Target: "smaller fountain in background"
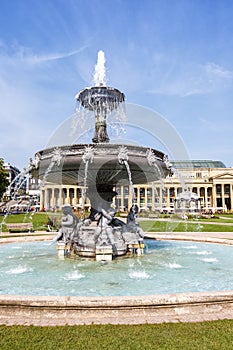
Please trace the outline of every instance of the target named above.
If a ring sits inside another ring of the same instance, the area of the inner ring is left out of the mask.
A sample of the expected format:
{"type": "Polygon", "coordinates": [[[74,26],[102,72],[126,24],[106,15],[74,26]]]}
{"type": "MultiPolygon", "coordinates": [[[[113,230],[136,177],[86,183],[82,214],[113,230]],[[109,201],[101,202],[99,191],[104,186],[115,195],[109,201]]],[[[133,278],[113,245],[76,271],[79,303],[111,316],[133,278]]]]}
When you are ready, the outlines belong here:
{"type": "Polygon", "coordinates": [[[184,188],[182,192],[181,192],[177,195],[176,204],[176,210],[182,212],[184,217],[187,216],[188,213],[197,215],[197,212],[200,208],[200,199],[198,195],[196,193],[192,192],[186,187],[187,188],[184,188]]]}
{"type": "Polygon", "coordinates": [[[35,168],[37,158],[36,156],[34,162],[31,157],[28,164],[28,165],[24,167],[23,171],[18,174],[11,182],[9,185],[9,193],[11,193],[11,199],[7,202],[6,203],[4,207],[4,215],[2,220],[0,224],[0,232],[4,231],[3,230],[4,225],[6,225],[8,215],[12,213],[25,213],[23,221],[24,222],[29,219],[28,218],[28,213],[30,222],[32,222],[32,217],[34,213],[30,211],[30,200],[27,200],[27,204],[21,204],[22,200],[18,199],[19,195],[19,192],[24,188],[25,184],[28,180],[28,178],[30,175],[30,171],[35,168]]]}

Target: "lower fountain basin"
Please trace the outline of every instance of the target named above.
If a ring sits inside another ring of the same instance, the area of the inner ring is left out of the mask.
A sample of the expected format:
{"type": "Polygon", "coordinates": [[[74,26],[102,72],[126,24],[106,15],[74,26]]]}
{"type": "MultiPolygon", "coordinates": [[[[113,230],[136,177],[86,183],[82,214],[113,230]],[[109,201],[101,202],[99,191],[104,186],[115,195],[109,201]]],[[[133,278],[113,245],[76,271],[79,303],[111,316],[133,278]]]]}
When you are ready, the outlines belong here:
{"type": "Polygon", "coordinates": [[[59,260],[53,245],[48,242],[20,243],[1,245],[1,265],[0,270],[1,294],[29,295],[72,296],[129,296],[174,293],[202,292],[231,290],[233,285],[233,276],[231,270],[233,251],[233,247],[210,243],[159,241],[146,241],[148,248],[144,256],[130,258],[124,257],[108,262],[100,262],[84,259],[71,259],[59,260]]]}
{"type": "Polygon", "coordinates": [[[0,276],[1,285],[0,294],[0,324],[15,325],[55,326],[89,324],[133,324],[175,322],[197,322],[224,319],[232,319],[233,306],[233,297],[232,288],[231,262],[233,255],[233,249],[222,245],[187,242],[168,242],[148,241],[149,253],[140,258],[128,259],[123,258],[108,262],[99,262],[91,263],[86,260],[65,260],[65,263],[58,260],[56,254],[51,254],[53,247],[45,243],[19,243],[2,245],[0,276]],[[161,274],[163,264],[167,266],[169,273],[161,274]],[[153,289],[147,289],[147,280],[154,283],[153,289]],[[164,286],[161,293],[160,284],[164,286]],[[150,267],[146,271],[146,263],[150,267]],[[82,285],[83,292],[79,292],[82,285]],[[167,294],[170,289],[172,294],[167,294]],[[129,287],[133,287],[131,293],[129,287]],[[153,295],[149,294],[153,290],[153,295]],[[201,292],[196,290],[206,290],[201,292]]]}

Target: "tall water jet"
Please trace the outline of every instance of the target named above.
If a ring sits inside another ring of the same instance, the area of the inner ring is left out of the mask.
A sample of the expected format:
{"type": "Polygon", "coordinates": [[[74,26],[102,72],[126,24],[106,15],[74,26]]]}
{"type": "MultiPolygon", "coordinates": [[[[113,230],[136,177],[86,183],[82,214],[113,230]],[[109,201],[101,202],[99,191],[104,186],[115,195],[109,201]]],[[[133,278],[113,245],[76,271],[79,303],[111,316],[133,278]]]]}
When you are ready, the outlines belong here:
{"type": "Polygon", "coordinates": [[[97,63],[95,66],[94,81],[94,85],[97,86],[106,86],[106,77],[105,60],[105,56],[103,51],[101,49],[98,53],[98,56],[97,63]]]}

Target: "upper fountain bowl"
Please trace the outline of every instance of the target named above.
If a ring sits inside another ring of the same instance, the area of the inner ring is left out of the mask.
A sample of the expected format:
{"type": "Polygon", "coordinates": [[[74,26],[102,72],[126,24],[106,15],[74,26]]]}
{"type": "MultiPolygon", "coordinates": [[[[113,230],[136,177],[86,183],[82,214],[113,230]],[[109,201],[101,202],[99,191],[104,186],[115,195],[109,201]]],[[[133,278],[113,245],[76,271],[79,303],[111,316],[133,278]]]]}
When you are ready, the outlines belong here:
{"type": "Polygon", "coordinates": [[[124,102],[125,98],[124,94],[117,89],[112,87],[102,86],[95,86],[93,87],[89,87],[82,90],[76,95],[76,98],[83,107],[91,111],[97,112],[102,111],[106,113],[110,112],[117,108],[119,104],[124,102]]]}

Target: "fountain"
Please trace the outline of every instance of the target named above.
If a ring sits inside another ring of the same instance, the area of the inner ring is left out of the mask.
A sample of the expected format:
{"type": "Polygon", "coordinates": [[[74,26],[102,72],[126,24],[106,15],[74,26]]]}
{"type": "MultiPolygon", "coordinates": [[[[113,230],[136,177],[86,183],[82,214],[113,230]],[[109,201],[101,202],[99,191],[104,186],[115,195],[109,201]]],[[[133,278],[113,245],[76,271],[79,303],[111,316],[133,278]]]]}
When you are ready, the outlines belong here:
{"type": "MultiPolygon", "coordinates": [[[[177,235],[181,243],[165,242],[159,240],[147,241],[149,250],[142,259],[116,259],[108,263],[102,261],[95,263],[87,259],[59,261],[53,247],[49,242],[23,242],[9,244],[8,238],[1,238],[2,249],[0,276],[1,280],[0,317],[0,324],[39,325],[110,324],[131,324],[198,321],[220,319],[232,319],[233,306],[232,277],[231,271],[232,249],[222,244],[232,245],[232,239],[220,238],[214,236],[192,235],[189,231],[188,235],[177,235]],[[193,241],[223,243],[218,245],[200,244],[193,241]],[[183,240],[193,240],[192,244],[183,240]]],[[[54,241],[58,241],[58,255],[64,259],[65,253],[102,260],[110,260],[114,257],[130,253],[143,254],[143,232],[137,224],[135,218],[138,209],[135,204],[133,188],[133,184],[141,184],[163,178],[170,173],[170,165],[166,156],[157,150],[125,144],[112,145],[107,130],[109,114],[120,107],[124,102],[124,96],[118,89],[106,87],[104,56],[102,51],[98,56],[95,78],[95,86],[81,91],[76,97],[82,108],[94,112],[96,119],[94,135],[91,143],[66,145],[57,147],[50,147],[38,152],[25,171],[41,179],[43,185],[48,182],[80,185],[84,187],[83,199],[89,198],[91,203],[91,212],[88,218],[78,221],[68,206],[63,207],[64,217],[61,231],[54,241]],[[115,193],[115,187],[119,184],[126,184],[130,187],[131,201],[131,209],[125,224],[116,218],[112,203],[115,193]]],[[[179,138],[174,137],[171,144],[178,150],[179,138]]],[[[189,202],[194,198],[184,193],[181,198],[189,202]]],[[[165,240],[177,239],[169,235],[163,234],[165,240]]],[[[172,138],[168,132],[167,141],[172,138]]],[[[35,236],[28,239],[35,240],[35,236]]]]}
{"type": "Polygon", "coordinates": [[[62,235],[62,228],[57,238],[59,255],[73,254],[83,257],[90,257],[99,260],[110,260],[115,257],[124,255],[129,252],[139,254],[143,253],[144,244],[142,231],[135,220],[135,214],[138,209],[134,202],[133,184],[145,184],[166,177],[170,172],[170,165],[165,154],[157,150],[139,146],[116,144],[111,144],[107,130],[107,124],[108,115],[121,108],[125,100],[124,94],[115,88],[106,86],[105,67],[105,60],[103,51],[99,51],[97,64],[95,68],[94,81],[94,86],[85,88],[76,95],[76,99],[82,109],[93,112],[95,116],[95,126],[94,135],[90,144],[76,144],[47,148],[36,153],[34,164],[31,170],[32,175],[42,180],[42,183],[48,182],[57,184],[60,180],[64,184],[84,186],[84,201],[87,196],[91,204],[90,215],[76,225],[69,221],[74,232],[70,236],[66,234],[62,235]],[[130,213],[131,217],[127,223],[115,218],[115,213],[112,207],[112,200],[116,194],[115,189],[118,183],[129,185],[132,209],[130,213]]]}

